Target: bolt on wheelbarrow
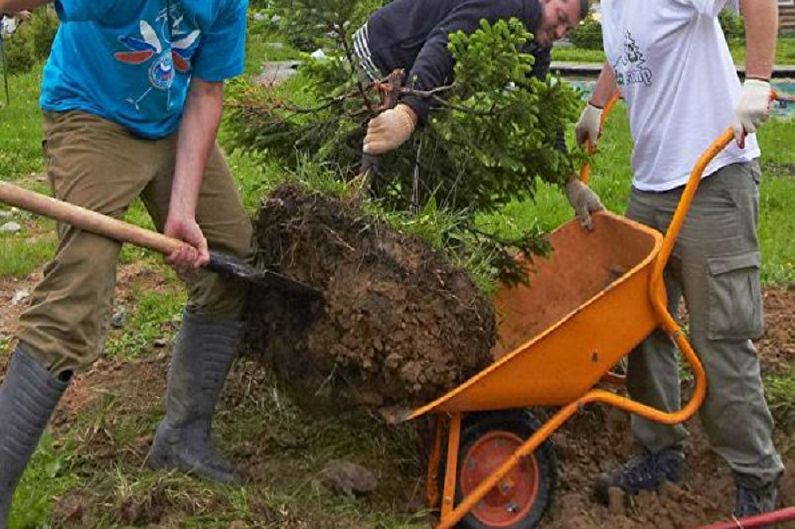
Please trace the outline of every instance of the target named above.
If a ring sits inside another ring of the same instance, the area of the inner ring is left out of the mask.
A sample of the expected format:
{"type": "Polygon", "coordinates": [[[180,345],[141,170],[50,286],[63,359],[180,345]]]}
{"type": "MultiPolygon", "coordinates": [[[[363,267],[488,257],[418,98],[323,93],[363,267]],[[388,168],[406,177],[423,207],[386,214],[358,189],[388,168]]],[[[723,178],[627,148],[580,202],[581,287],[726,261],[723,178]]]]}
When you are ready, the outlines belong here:
{"type": "Polygon", "coordinates": [[[550,234],[551,257],[533,260],[532,284],[501,288],[496,295],[499,335],[493,364],[434,402],[404,415],[400,420],[411,420],[426,416],[435,417],[436,435],[428,467],[427,492],[429,506],[440,509],[438,528],[490,529],[495,528],[530,529],[539,522],[549,504],[555,479],[554,453],[548,438],[585,404],[602,403],[662,424],[678,424],[691,418],[704,402],[707,386],[705,371],[686,336],[668,310],[663,273],[707,165],[734,137],[729,128],[703,153],[695,165],[666,235],[608,211],[593,214],[594,228],[590,233],[573,220],[550,234]],[[610,370],[657,328],[669,335],[692,368],[695,384],[691,400],[677,412],[663,412],[603,388],[617,379],[610,370]],[[525,409],[534,406],[561,407],[542,424],[525,409]]]}

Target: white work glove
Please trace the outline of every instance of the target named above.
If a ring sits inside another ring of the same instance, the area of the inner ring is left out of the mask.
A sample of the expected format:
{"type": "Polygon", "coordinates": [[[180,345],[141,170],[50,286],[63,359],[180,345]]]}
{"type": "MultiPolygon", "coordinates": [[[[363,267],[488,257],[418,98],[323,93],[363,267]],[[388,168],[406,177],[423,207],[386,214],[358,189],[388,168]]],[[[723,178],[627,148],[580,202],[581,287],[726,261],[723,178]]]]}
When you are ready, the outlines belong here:
{"type": "Polygon", "coordinates": [[[393,150],[397,148],[407,140],[415,130],[418,119],[412,108],[405,104],[399,104],[395,107],[387,110],[370,120],[363,147],[363,153],[373,155],[380,155],[393,150]]]}
{"type": "Polygon", "coordinates": [[[603,110],[589,103],[582,112],[579,119],[576,124],[575,129],[575,133],[577,142],[582,145],[589,141],[591,146],[595,148],[601,134],[601,118],[603,110]]]}
{"type": "Polygon", "coordinates": [[[565,192],[569,202],[582,226],[589,230],[593,229],[592,221],[590,213],[605,209],[597,194],[586,185],[574,174],[565,185],[565,192]]]}
{"type": "Polygon", "coordinates": [[[747,79],[743,84],[740,98],[734,110],[735,114],[732,126],[737,144],[740,148],[744,148],[745,135],[754,133],[759,125],[769,118],[772,91],[769,82],[756,79],[747,79]]]}

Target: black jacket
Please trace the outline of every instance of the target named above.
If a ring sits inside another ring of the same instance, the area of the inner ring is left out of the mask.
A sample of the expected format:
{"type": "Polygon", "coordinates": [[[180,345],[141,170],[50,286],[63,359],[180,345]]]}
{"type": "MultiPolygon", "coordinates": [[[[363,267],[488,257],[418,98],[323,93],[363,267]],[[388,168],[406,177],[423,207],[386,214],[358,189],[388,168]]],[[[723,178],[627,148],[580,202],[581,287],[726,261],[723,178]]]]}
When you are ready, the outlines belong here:
{"type": "MultiPolygon", "coordinates": [[[[516,18],[523,22],[529,31],[535,32],[541,17],[541,9],[538,0],[394,0],[371,15],[367,23],[369,49],[373,62],[384,75],[400,67],[407,72],[407,80],[415,80],[412,87],[419,90],[427,90],[451,84],[453,74],[453,59],[447,48],[449,34],[461,30],[469,35],[478,29],[481,19],[486,19],[492,24],[499,20],[516,18]]],[[[541,48],[534,42],[530,42],[525,51],[533,54],[536,60],[532,72],[541,79],[547,75],[550,64],[550,48],[541,48]]],[[[401,100],[413,108],[422,123],[427,118],[431,103],[428,99],[406,97],[401,100]]]]}

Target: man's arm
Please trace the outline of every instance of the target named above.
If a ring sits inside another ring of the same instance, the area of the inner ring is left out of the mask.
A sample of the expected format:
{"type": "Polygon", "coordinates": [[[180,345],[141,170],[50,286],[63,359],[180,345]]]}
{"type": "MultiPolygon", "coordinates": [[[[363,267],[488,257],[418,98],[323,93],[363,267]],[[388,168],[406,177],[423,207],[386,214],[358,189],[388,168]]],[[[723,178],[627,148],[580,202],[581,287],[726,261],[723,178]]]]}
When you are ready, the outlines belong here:
{"type": "Polygon", "coordinates": [[[224,87],[222,82],[206,82],[194,77],[191,82],[190,90],[178,134],[175,170],[167,221],[165,227],[165,234],[182,240],[193,246],[193,250],[186,248],[177,251],[167,258],[167,262],[182,270],[207,264],[209,256],[206,240],[195,219],[199,193],[207,161],[215,142],[222,112],[224,87]]]}
{"type": "Polygon", "coordinates": [[[778,21],[778,6],[776,0],[741,0],[741,11],[745,21],[746,37],[746,78],[753,79],[769,80],[772,73],[777,39],[778,21]]]}
{"type": "Polygon", "coordinates": [[[14,14],[20,11],[31,10],[35,8],[52,2],[54,0],[0,0],[0,13],[9,13],[14,14]]]}

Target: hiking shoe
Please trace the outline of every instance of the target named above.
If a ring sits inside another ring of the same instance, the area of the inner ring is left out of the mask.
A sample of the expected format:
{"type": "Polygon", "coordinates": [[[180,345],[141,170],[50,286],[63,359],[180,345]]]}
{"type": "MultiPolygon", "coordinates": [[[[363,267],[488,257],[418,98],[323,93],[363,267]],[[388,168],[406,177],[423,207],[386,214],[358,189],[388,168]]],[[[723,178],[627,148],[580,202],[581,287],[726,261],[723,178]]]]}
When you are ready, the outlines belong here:
{"type": "Polygon", "coordinates": [[[625,494],[636,495],[640,490],[655,491],[665,482],[679,483],[683,476],[685,458],[681,448],[667,448],[655,454],[645,449],[631,460],[607,473],[603,473],[597,480],[595,488],[597,499],[605,504],[609,503],[609,488],[616,487],[622,489],[625,494]]]}
{"type": "MultiPolygon", "coordinates": [[[[759,487],[754,487],[736,480],[736,505],[734,515],[736,518],[740,519],[757,515],[775,510],[777,503],[777,487],[775,482],[759,487]]],[[[773,526],[766,526],[759,529],[768,529],[773,526]]]]}

